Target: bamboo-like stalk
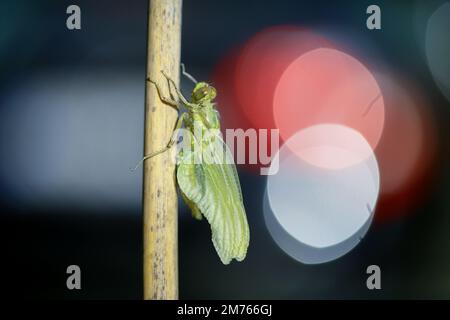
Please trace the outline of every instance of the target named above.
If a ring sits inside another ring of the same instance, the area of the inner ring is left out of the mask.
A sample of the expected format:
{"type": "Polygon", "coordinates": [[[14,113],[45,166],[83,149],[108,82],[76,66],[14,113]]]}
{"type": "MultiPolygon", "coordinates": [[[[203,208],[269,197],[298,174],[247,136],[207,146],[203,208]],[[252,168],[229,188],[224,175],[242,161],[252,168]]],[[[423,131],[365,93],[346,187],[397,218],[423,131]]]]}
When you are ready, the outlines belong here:
{"type": "MultiPolygon", "coordinates": [[[[177,197],[174,172],[175,168],[174,163],[170,159],[170,152],[166,152],[147,160],[144,165],[143,204],[143,246],[144,250],[143,261],[144,299],[178,299],[178,246],[177,197]]],[[[165,89],[164,95],[169,97],[167,82],[161,75],[162,69],[178,84],[179,80],[182,12],[182,0],[154,0],[149,2],[148,22],[147,77],[156,81],[165,89]]],[[[149,154],[164,147],[170,140],[178,112],[161,102],[154,86],[147,82],[146,88],[145,111],[145,154],[149,154]]]]}

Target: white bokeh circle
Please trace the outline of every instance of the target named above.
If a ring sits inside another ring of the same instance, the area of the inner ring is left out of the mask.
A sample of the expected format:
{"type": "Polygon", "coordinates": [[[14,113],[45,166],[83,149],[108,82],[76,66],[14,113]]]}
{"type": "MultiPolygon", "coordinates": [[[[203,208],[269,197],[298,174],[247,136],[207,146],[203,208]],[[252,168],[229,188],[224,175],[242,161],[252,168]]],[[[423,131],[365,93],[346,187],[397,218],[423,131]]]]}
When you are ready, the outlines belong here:
{"type": "Polygon", "coordinates": [[[271,235],[280,248],[298,261],[309,264],[321,263],[333,260],[343,255],[356,246],[369,229],[379,192],[379,174],[378,165],[373,152],[369,155],[364,151],[371,147],[361,134],[353,129],[338,124],[322,124],[303,129],[291,137],[279,150],[274,161],[279,166],[276,174],[268,176],[264,207],[264,213],[266,224],[271,235]],[[336,151],[340,165],[332,166],[333,151],[336,151]],[[336,141],[340,138],[351,137],[350,142],[345,148],[345,141],[336,141]],[[325,152],[308,152],[308,150],[317,150],[324,146],[325,152]],[[318,138],[316,144],[312,138],[315,134],[318,138]],[[305,158],[304,153],[314,156],[305,158]],[[324,157],[331,157],[327,163],[324,157]],[[351,160],[343,163],[342,159],[351,160]],[[328,135],[329,143],[325,141],[328,135]],[[355,161],[358,157],[361,161],[355,161]],[[341,165],[347,163],[346,167],[341,165]]]}

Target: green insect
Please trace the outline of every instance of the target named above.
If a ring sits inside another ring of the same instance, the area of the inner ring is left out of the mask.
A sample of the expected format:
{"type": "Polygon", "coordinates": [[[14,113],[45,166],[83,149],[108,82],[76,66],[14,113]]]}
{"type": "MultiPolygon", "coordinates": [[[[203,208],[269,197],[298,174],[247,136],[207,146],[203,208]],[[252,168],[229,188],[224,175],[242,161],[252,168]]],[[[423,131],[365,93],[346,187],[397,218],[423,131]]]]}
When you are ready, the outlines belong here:
{"type": "MultiPolygon", "coordinates": [[[[190,136],[191,143],[200,146],[200,155],[190,151],[182,150],[178,153],[176,172],[177,183],[184,200],[191,210],[193,217],[200,220],[204,215],[211,227],[213,244],[223,264],[229,264],[233,258],[240,262],[245,258],[249,242],[249,230],[238,174],[229,149],[219,134],[199,142],[193,131],[199,128],[203,131],[214,129],[220,133],[220,121],[214,100],[216,96],[215,88],[204,82],[198,82],[190,75],[186,73],[182,64],[182,72],[196,84],[191,95],[191,101],[187,100],[173,81],[162,71],[163,76],[167,79],[170,91],[171,84],[175,89],[180,102],[175,101],[175,99],[163,96],[160,86],[151,79],[146,79],[154,85],[162,102],[178,110],[180,115],[176,121],[175,131],[183,127],[190,136]],[[212,161],[201,163],[194,162],[193,157],[204,156],[208,155],[214,158],[225,157],[227,161],[212,161]],[[181,104],[187,111],[180,114],[180,108],[181,104]]],[[[144,157],[143,161],[170,149],[176,141],[174,134],[166,147],[144,157]]]]}

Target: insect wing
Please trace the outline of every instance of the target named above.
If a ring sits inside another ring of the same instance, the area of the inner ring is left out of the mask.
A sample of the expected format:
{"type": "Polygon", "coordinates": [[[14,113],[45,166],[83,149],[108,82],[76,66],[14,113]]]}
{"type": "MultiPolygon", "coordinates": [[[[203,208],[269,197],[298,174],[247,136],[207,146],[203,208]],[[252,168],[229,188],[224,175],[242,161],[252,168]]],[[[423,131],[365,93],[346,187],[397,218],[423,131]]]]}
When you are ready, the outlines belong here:
{"type": "Polygon", "coordinates": [[[214,161],[205,161],[195,164],[193,152],[184,154],[178,165],[177,175],[178,185],[183,193],[200,211],[207,220],[211,227],[213,244],[223,264],[229,264],[232,259],[241,261],[245,258],[249,242],[249,229],[242,197],[240,185],[234,162],[228,147],[218,135],[213,142],[203,143],[201,152],[205,155],[207,153],[212,156],[214,161]]]}

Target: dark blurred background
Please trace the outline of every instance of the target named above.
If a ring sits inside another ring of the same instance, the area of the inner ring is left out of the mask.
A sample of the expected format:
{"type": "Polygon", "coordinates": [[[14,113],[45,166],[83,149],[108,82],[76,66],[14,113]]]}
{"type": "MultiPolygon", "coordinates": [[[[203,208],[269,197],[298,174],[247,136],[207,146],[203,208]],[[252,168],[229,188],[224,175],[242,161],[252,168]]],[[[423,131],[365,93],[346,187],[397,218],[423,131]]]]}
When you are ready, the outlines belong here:
{"type": "MultiPolygon", "coordinates": [[[[138,299],[142,297],[141,173],[130,173],[128,169],[142,157],[146,55],[147,1],[10,1],[0,2],[0,193],[2,246],[3,294],[10,298],[91,299],[138,299]],[[70,32],[66,27],[66,7],[76,3],[82,11],[82,30],[70,32]],[[82,290],[66,290],[66,267],[71,264],[80,265],[82,272],[82,290]]],[[[427,62],[424,38],[428,17],[446,1],[300,1],[296,0],[238,1],[184,1],[183,14],[182,60],[197,79],[211,79],[215,67],[223,57],[264,28],[282,24],[301,25],[340,39],[355,55],[372,66],[399,73],[420,88],[426,97],[437,136],[437,152],[426,180],[419,188],[424,192],[422,197],[393,218],[374,223],[366,237],[353,251],[336,260],[322,265],[304,265],[287,256],[273,241],[265,226],[262,212],[265,178],[243,168],[239,170],[252,237],[247,259],[224,267],[213,250],[208,223],[194,221],[185,206],[180,202],[179,219],[179,273],[180,299],[248,298],[293,299],[328,298],[450,298],[450,219],[449,104],[447,87],[437,86],[427,62]],[[382,30],[370,31],[366,28],[366,7],[376,2],[382,9],[382,30]],[[373,264],[380,265],[382,272],[382,290],[369,291],[366,287],[366,267],[373,264]]],[[[189,90],[191,84],[183,82],[184,91],[189,90]]]]}

